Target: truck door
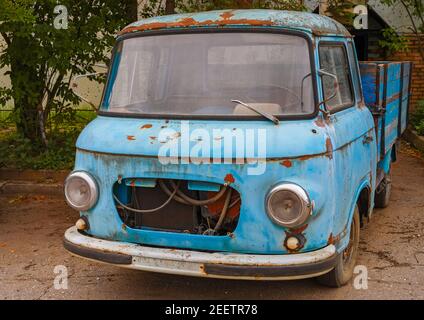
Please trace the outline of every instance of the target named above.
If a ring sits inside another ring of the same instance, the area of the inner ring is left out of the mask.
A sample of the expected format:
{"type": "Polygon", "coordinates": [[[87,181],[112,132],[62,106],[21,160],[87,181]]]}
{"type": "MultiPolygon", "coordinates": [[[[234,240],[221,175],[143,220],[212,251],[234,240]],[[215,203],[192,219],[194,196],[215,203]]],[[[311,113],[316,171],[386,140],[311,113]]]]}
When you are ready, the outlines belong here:
{"type": "Polygon", "coordinates": [[[370,197],[370,214],[373,205],[372,201],[377,179],[376,174],[376,169],[378,157],[378,150],[376,124],[375,120],[372,114],[366,106],[363,94],[362,87],[359,64],[357,57],[354,40],[350,39],[347,42],[347,47],[348,57],[352,78],[353,87],[355,92],[356,108],[361,111],[360,115],[362,116],[365,129],[369,131],[363,136],[362,143],[362,152],[364,152],[370,160],[370,165],[368,169],[371,190],[370,197]]]}
{"type": "Polygon", "coordinates": [[[330,114],[327,124],[328,134],[331,141],[333,168],[334,185],[335,189],[330,191],[333,195],[335,211],[333,230],[338,234],[344,232],[355,203],[359,186],[365,181],[375,181],[374,175],[376,163],[375,137],[373,119],[371,114],[363,102],[357,62],[351,42],[343,38],[330,38],[321,40],[318,45],[319,65],[320,69],[337,77],[338,86],[334,86],[334,78],[321,76],[321,89],[324,100],[328,99],[324,107],[330,114]]]}

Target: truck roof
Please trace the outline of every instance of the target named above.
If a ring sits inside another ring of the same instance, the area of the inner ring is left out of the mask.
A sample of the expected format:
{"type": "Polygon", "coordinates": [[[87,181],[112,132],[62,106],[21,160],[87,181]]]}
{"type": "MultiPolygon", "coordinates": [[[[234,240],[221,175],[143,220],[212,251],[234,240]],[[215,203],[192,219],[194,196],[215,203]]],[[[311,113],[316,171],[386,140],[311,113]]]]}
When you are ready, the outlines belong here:
{"type": "Polygon", "coordinates": [[[315,35],[337,35],[351,37],[349,31],[340,23],[328,17],[312,13],[291,11],[256,9],[250,10],[222,10],[192,13],[167,15],[139,20],[125,27],[120,33],[121,35],[133,32],[140,32],[150,30],[157,30],[173,28],[217,27],[230,26],[278,27],[309,32],[315,35]]]}

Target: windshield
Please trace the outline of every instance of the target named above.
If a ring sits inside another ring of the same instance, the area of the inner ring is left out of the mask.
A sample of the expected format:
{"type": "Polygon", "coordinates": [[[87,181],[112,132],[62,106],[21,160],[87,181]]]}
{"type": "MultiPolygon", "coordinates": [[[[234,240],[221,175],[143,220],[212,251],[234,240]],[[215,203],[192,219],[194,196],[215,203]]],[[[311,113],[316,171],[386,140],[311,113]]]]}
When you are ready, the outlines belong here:
{"type": "Polygon", "coordinates": [[[249,116],[262,117],[258,113],[232,100],[239,100],[257,110],[272,115],[297,115],[314,113],[314,99],[308,43],[306,39],[293,35],[270,33],[215,32],[148,36],[130,38],[119,42],[116,51],[102,105],[104,111],[124,113],[202,116],[249,116]]]}

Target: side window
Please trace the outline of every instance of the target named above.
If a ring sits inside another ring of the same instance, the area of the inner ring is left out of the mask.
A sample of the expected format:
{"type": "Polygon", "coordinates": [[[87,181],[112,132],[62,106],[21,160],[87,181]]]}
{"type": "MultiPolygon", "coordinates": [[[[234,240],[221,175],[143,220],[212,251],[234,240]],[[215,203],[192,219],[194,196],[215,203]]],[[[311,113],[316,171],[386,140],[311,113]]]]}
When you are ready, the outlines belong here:
{"type": "Polygon", "coordinates": [[[356,57],[355,50],[354,46],[352,42],[348,42],[348,49],[349,61],[351,62],[353,79],[354,85],[356,90],[355,91],[356,100],[359,102],[362,101],[362,90],[359,71],[359,66],[356,57]]]}
{"type": "Polygon", "coordinates": [[[348,60],[346,54],[343,44],[321,44],[319,48],[320,62],[321,69],[337,76],[339,86],[334,88],[334,80],[329,77],[322,77],[324,93],[324,98],[326,99],[334,94],[334,90],[336,90],[336,95],[326,103],[327,108],[330,110],[351,106],[353,103],[353,98],[352,89],[350,81],[350,76],[348,60]]]}

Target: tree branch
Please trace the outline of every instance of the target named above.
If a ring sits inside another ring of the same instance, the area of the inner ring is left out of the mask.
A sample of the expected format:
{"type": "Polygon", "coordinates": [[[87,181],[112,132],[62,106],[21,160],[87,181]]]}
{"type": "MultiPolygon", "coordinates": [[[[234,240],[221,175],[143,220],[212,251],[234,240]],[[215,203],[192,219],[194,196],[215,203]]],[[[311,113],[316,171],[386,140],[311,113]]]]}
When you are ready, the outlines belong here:
{"type": "MultiPolygon", "coordinates": [[[[69,78],[67,84],[67,88],[70,88],[70,85],[73,77],[74,71],[72,70],[69,76],[69,78]]],[[[62,98],[61,105],[62,108],[65,103],[65,94],[62,98]]],[[[71,90],[72,92],[72,89],[71,90]]]]}
{"type": "Polygon", "coordinates": [[[54,85],[53,85],[51,90],[48,90],[46,105],[44,111],[46,119],[51,110],[51,104],[54,99],[61,84],[64,76],[63,74],[59,74],[55,81],[54,80],[54,85]]]}

